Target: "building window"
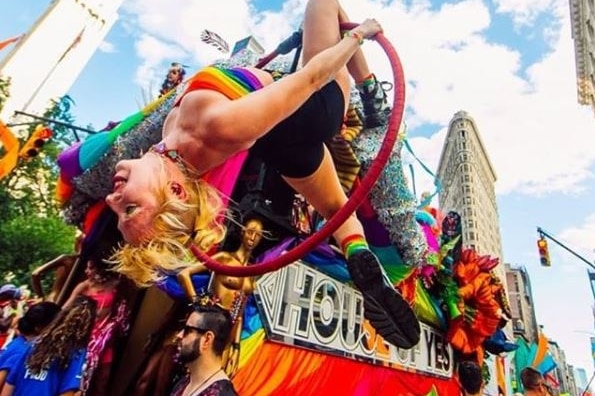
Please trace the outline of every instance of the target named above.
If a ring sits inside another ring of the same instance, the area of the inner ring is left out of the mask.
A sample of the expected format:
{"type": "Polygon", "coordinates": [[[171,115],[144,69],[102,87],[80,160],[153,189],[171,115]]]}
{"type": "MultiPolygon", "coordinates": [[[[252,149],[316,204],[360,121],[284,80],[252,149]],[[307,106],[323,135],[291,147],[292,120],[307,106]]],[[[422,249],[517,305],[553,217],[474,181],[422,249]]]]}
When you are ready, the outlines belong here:
{"type": "Polygon", "coordinates": [[[469,232],[469,240],[475,240],[475,233],[473,232],[469,232]]]}
{"type": "Polygon", "coordinates": [[[460,133],[461,138],[464,139],[466,138],[465,134],[465,130],[461,130],[460,133]]]}
{"type": "Polygon", "coordinates": [[[466,174],[465,176],[464,174],[464,182],[470,182],[470,175],[466,174]]]}
{"type": "MultiPolygon", "coordinates": [[[[519,295],[517,299],[517,305],[516,303],[517,309],[517,313],[519,318],[522,317],[523,313],[521,300],[519,295]]],[[[519,320],[516,321],[519,330],[523,329],[522,328],[522,325],[520,325],[519,320]]]]}

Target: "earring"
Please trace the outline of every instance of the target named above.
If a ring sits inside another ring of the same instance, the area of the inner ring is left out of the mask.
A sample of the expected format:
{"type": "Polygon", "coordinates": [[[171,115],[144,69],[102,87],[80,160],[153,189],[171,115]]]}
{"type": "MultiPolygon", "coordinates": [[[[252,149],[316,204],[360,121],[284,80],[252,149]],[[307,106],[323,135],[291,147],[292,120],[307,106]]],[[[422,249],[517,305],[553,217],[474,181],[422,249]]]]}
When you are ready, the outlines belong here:
{"type": "Polygon", "coordinates": [[[183,190],[181,185],[177,182],[171,182],[170,187],[172,193],[179,197],[180,196],[182,195],[183,190]]]}

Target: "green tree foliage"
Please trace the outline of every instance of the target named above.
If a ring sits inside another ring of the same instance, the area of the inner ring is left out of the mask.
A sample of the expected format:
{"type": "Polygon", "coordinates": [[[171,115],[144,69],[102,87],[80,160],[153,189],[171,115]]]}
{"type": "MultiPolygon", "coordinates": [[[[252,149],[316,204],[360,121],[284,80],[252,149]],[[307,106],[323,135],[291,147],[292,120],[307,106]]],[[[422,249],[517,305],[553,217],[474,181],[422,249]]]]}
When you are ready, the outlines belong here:
{"type": "Polygon", "coordinates": [[[2,110],[7,99],[8,99],[9,95],[8,89],[10,84],[10,78],[0,76],[0,110],[2,110]]]}
{"type": "Polygon", "coordinates": [[[31,270],[40,265],[62,254],[72,252],[75,235],[75,229],[65,224],[59,216],[49,216],[45,217],[35,216],[15,216],[5,221],[0,221],[0,265],[4,268],[0,269],[5,274],[11,273],[16,276],[12,282],[20,285],[28,283],[31,270]]]}
{"type": "MultiPolygon", "coordinates": [[[[53,130],[53,137],[39,150],[39,155],[28,160],[20,159],[17,168],[6,178],[2,182],[13,201],[10,205],[13,212],[25,216],[38,214],[39,215],[55,216],[59,215],[59,207],[54,197],[59,171],[57,164],[57,156],[62,149],[75,141],[75,137],[67,127],[53,124],[48,126],[53,130]]],[[[43,114],[44,118],[56,120],[71,124],[74,120],[70,112],[71,106],[74,102],[69,96],[65,96],[58,101],[54,101],[47,111],[43,114]]],[[[39,124],[35,123],[29,126],[25,136],[20,140],[23,144],[39,124]]]]}
{"type": "MultiPolygon", "coordinates": [[[[60,213],[60,207],[54,197],[59,171],[56,162],[57,155],[64,147],[75,141],[75,135],[65,126],[49,125],[53,132],[53,136],[41,149],[39,155],[29,160],[20,159],[14,171],[0,181],[0,284],[8,274],[16,275],[10,282],[20,285],[28,283],[32,269],[60,255],[73,252],[76,229],[64,223],[60,213]]],[[[49,106],[43,117],[71,124],[74,120],[70,112],[73,102],[70,97],[66,96],[49,106]]],[[[38,124],[34,123],[19,131],[21,143],[24,143],[38,124]]],[[[0,105],[8,95],[8,86],[3,86],[0,79],[0,105]]]]}

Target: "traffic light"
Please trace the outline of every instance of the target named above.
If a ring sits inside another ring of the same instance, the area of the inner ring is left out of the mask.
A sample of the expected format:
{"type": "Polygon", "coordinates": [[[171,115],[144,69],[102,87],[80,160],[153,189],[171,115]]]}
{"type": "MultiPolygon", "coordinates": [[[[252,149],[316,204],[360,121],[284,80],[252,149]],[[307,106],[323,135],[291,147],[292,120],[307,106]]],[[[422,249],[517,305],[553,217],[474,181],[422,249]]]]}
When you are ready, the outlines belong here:
{"type": "Polygon", "coordinates": [[[547,240],[542,236],[538,239],[537,244],[539,253],[540,261],[542,266],[547,266],[547,267],[551,266],[551,263],[549,255],[547,240]]]}
{"type": "Polygon", "coordinates": [[[38,155],[40,150],[48,139],[50,139],[53,133],[51,129],[42,125],[38,125],[27,141],[23,146],[19,153],[19,156],[24,159],[28,160],[38,155]]]}
{"type": "Polygon", "coordinates": [[[19,142],[17,138],[7,126],[0,120],[0,142],[2,145],[4,153],[0,158],[0,180],[6,176],[14,169],[18,162],[19,142]]]}

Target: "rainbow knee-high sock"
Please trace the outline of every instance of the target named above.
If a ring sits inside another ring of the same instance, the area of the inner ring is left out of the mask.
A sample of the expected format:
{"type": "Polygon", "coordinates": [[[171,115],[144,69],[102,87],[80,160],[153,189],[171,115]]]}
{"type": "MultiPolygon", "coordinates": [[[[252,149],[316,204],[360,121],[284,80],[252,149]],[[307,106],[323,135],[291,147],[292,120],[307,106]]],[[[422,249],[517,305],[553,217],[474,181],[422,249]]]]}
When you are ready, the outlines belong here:
{"type": "Polygon", "coordinates": [[[355,84],[359,87],[368,87],[366,86],[374,85],[376,81],[375,76],[372,72],[371,74],[370,74],[360,81],[355,84]]]}
{"type": "Polygon", "coordinates": [[[345,238],[341,243],[341,247],[344,254],[347,259],[354,253],[360,250],[368,250],[369,248],[364,236],[360,234],[354,234],[345,238]]]}

